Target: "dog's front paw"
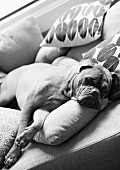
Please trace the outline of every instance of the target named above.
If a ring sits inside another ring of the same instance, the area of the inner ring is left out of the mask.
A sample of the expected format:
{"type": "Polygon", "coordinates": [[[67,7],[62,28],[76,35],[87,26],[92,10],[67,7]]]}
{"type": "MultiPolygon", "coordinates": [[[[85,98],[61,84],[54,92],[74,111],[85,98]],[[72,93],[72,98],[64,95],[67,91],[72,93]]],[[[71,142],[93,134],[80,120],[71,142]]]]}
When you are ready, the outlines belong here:
{"type": "Polygon", "coordinates": [[[39,128],[35,127],[32,125],[28,127],[26,127],[25,131],[18,136],[16,140],[16,145],[20,147],[21,148],[25,148],[33,139],[33,138],[37,132],[39,128]]]}
{"type": "Polygon", "coordinates": [[[7,168],[8,169],[9,168],[15,164],[19,158],[21,154],[21,152],[20,148],[15,147],[17,148],[14,149],[13,147],[5,157],[4,165],[6,169],[7,168]]]}

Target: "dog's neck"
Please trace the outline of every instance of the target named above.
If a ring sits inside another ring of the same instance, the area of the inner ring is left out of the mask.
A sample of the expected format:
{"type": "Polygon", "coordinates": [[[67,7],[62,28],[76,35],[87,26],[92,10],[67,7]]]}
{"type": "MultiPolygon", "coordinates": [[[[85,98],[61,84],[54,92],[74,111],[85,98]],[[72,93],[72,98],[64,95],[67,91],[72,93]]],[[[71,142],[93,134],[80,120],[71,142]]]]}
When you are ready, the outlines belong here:
{"type": "Polygon", "coordinates": [[[71,67],[66,76],[70,78],[68,79],[67,80],[67,81],[65,85],[64,92],[63,92],[66,97],[70,99],[73,97],[73,87],[74,81],[77,76],[79,73],[79,66],[75,66],[71,67]]]}

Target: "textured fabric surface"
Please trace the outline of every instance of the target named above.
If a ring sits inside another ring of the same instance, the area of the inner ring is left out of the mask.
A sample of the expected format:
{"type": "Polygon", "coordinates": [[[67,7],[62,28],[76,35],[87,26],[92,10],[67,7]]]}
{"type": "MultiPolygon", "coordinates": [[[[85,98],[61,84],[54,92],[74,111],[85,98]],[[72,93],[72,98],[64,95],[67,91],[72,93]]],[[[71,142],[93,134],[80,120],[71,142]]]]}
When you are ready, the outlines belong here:
{"type": "Polygon", "coordinates": [[[83,129],[75,135],[70,139],[63,143],[57,146],[51,146],[34,142],[33,142],[29,146],[29,147],[25,149],[22,156],[19,160],[10,170],[46,170],[57,170],[55,169],[64,170],[74,170],[72,169],[79,170],[77,169],[86,170],[92,170],[90,169],[99,170],[109,170],[107,169],[114,170],[119,170],[120,164],[119,157],[120,159],[120,104],[119,99],[118,101],[111,103],[106,109],[102,111],[83,129]]]}
{"type": "Polygon", "coordinates": [[[39,49],[39,45],[43,38],[39,27],[36,22],[34,18],[29,18],[20,22],[10,29],[6,31],[0,35],[0,67],[1,71],[6,72],[6,73],[20,66],[27,64],[33,63],[39,49]]]}
{"type": "Polygon", "coordinates": [[[61,57],[59,57],[52,62],[53,65],[60,66],[58,65],[62,66],[61,65],[69,68],[73,66],[73,65],[77,65],[78,63],[75,59],[69,58],[65,56],[61,57]]]}
{"type": "Polygon", "coordinates": [[[120,14],[120,9],[119,11],[120,7],[120,1],[116,3],[108,10],[108,11],[105,17],[103,28],[103,31],[102,36],[103,40],[107,39],[108,38],[113,35],[114,35],[118,32],[120,31],[120,23],[119,25],[120,21],[120,16],[119,18],[120,14]]]}
{"type": "Polygon", "coordinates": [[[16,136],[17,129],[18,127],[18,123],[20,115],[20,111],[11,109],[5,108],[0,107],[0,170],[1,168],[3,163],[4,157],[8,152],[12,146],[15,138],[16,136]]]}
{"type": "Polygon", "coordinates": [[[34,140],[38,142],[43,143],[55,145],[59,144],[67,140],[80,130],[86,125],[97,115],[98,111],[99,110],[97,110],[82,106],[78,103],[76,101],[70,100],[58,108],[56,109],[48,115],[44,123],[42,131],[40,131],[35,135],[34,140]]]}
{"type": "Polygon", "coordinates": [[[93,48],[98,44],[102,42],[101,36],[100,38],[95,41],[85,45],[81,46],[74,47],[70,49],[66,56],[66,57],[76,59],[74,60],[81,61],[83,58],[83,54],[87,52],[91,49],[93,48]]]}
{"type": "Polygon", "coordinates": [[[44,39],[41,44],[41,46],[51,46],[64,47],[68,47],[82,45],[87,44],[98,39],[101,35],[104,14],[106,13],[109,8],[111,1],[103,2],[105,1],[99,0],[101,1],[97,1],[90,4],[86,3],[79,5],[73,7],[68,10],[57,19],[44,39]]]}
{"type": "Polygon", "coordinates": [[[69,50],[69,48],[65,48],[53,47],[41,47],[37,54],[35,61],[35,63],[51,63],[57,58],[64,55],[65,56],[69,50]]]}

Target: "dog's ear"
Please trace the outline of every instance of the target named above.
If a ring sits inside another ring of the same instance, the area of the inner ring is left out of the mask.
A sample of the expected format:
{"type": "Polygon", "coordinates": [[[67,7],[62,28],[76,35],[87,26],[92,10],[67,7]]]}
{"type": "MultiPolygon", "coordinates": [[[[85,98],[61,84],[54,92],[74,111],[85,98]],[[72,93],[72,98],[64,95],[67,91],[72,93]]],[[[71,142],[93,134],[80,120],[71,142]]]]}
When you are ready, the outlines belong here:
{"type": "Polygon", "coordinates": [[[109,100],[111,100],[112,101],[117,99],[120,98],[120,72],[113,72],[111,73],[112,75],[112,82],[111,89],[108,95],[109,100]]]}
{"type": "Polygon", "coordinates": [[[73,95],[72,82],[73,81],[68,81],[63,91],[63,93],[66,97],[71,98],[73,95]]]}
{"type": "Polygon", "coordinates": [[[93,64],[92,60],[88,59],[84,60],[82,60],[79,65],[79,69],[78,73],[80,73],[82,70],[90,68],[93,68],[94,62],[93,64]]]}
{"type": "Polygon", "coordinates": [[[112,75],[112,85],[118,85],[119,83],[120,77],[120,73],[113,72],[111,73],[112,75]]]}

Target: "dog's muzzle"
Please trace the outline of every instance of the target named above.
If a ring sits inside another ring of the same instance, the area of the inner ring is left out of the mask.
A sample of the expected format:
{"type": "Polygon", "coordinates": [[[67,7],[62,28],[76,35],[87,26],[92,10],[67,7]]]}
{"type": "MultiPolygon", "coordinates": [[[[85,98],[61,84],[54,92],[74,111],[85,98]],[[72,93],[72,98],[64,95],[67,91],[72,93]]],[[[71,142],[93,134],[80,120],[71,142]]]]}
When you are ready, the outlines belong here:
{"type": "Polygon", "coordinates": [[[76,97],[75,97],[77,101],[78,102],[83,105],[88,107],[93,108],[100,110],[101,106],[101,100],[100,93],[98,89],[92,86],[84,86],[80,87],[76,94],[76,97]]]}

